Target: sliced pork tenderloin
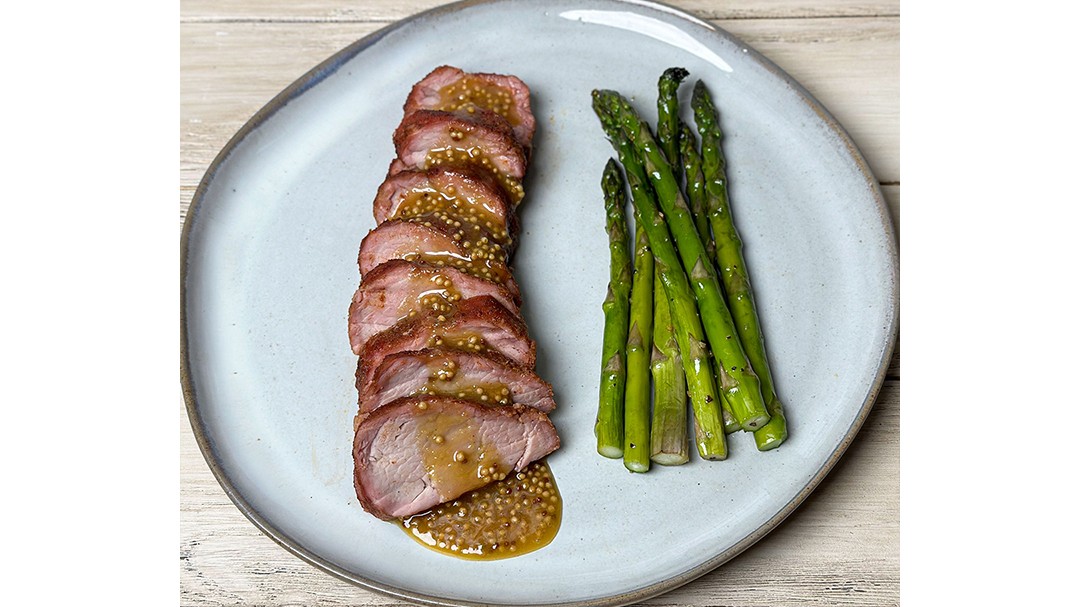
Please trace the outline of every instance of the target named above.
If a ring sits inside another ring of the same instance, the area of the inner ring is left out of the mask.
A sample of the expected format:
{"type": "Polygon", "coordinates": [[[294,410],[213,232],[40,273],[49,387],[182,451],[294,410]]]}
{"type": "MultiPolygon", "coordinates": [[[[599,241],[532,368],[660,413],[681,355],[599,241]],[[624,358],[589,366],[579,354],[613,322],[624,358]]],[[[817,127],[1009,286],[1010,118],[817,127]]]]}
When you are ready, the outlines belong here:
{"type": "Polygon", "coordinates": [[[358,260],[361,275],[365,276],[378,266],[392,259],[399,259],[423,262],[436,267],[454,267],[478,278],[495,282],[507,288],[516,301],[520,301],[520,290],[507,265],[505,252],[485,237],[476,242],[463,238],[460,233],[436,224],[428,224],[403,220],[390,220],[382,223],[367,234],[361,243],[358,260]]]}
{"type": "Polygon", "coordinates": [[[490,295],[512,313],[519,314],[518,302],[510,291],[502,285],[475,277],[455,268],[447,267],[440,268],[419,262],[394,259],[377,266],[365,275],[353,297],[349,310],[348,330],[353,353],[360,354],[367,340],[402,320],[428,310],[445,319],[452,316],[460,301],[481,295],[490,295]]]}
{"type": "Polygon", "coordinates": [[[517,142],[508,124],[498,115],[485,111],[477,111],[473,113],[418,110],[405,117],[394,133],[394,142],[398,157],[391,165],[390,174],[411,169],[425,169],[437,166],[470,167],[491,174],[514,205],[518,204],[525,194],[521,183],[527,166],[527,158],[523,147],[517,142]]]}
{"type": "Polygon", "coordinates": [[[366,343],[359,357],[356,375],[356,385],[358,390],[373,380],[376,371],[386,357],[399,352],[415,351],[433,347],[452,348],[468,352],[490,352],[502,355],[520,367],[531,369],[535,366],[536,346],[520,317],[489,295],[461,300],[453,314],[440,321],[436,311],[425,311],[401,321],[393,327],[370,338],[366,343]]]}
{"type": "Polygon", "coordinates": [[[490,174],[468,167],[448,167],[438,166],[424,170],[405,170],[387,177],[377,192],[373,205],[374,218],[378,224],[393,218],[432,221],[439,215],[450,215],[466,225],[474,225],[487,231],[511,255],[519,227],[517,215],[499,185],[490,174]]]}
{"type": "Polygon", "coordinates": [[[369,381],[359,388],[360,415],[364,415],[401,397],[424,394],[454,396],[491,405],[504,405],[519,404],[548,413],[555,408],[552,387],[531,370],[517,365],[502,355],[493,352],[479,353],[440,347],[394,353],[384,358],[369,381]]]}
{"type": "Polygon", "coordinates": [[[354,485],[361,505],[371,514],[386,520],[414,515],[513,473],[556,450],[560,443],[556,430],[546,415],[538,410],[520,406],[493,407],[451,397],[416,396],[399,399],[375,410],[358,424],[354,437],[354,485]]]}
{"type": "Polygon", "coordinates": [[[516,139],[526,148],[530,148],[536,125],[530,103],[530,89],[516,76],[485,73],[467,73],[457,67],[439,66],[413,86],[404,108],[405,116],[417,110],[466,110],[473,105],[497,113],[507,120],[514,132],[516,139]]]}

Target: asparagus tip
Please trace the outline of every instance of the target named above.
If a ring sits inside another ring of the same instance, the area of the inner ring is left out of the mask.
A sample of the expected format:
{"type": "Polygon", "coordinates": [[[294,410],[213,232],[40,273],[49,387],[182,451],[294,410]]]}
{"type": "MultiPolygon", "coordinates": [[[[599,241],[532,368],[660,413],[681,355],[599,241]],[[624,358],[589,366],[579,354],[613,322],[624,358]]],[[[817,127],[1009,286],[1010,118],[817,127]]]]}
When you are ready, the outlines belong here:
{"type": "Polygon", "coordinates": [[[689,76],[689,71],[682,67],[671,67],[665,70],[661,78],[669,78],[680,82],[689,76]]]}

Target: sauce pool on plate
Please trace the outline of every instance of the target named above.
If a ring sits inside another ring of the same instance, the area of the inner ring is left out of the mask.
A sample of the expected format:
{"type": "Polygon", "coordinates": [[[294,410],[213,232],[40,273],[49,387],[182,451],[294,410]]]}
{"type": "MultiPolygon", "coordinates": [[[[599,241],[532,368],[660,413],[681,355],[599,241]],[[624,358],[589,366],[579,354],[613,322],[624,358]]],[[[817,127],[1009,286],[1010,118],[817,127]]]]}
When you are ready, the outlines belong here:
{"type": "Polygon", "coordinates": [[[421,514],[399,519],[398,524],[416,541],[438,552],[472,560],[497,560],[532,552],[549,544],[555,536],[561,523],[562,503],[553,475],[544,460],[532,464],[520,472],[510,475],[421,514]]]}

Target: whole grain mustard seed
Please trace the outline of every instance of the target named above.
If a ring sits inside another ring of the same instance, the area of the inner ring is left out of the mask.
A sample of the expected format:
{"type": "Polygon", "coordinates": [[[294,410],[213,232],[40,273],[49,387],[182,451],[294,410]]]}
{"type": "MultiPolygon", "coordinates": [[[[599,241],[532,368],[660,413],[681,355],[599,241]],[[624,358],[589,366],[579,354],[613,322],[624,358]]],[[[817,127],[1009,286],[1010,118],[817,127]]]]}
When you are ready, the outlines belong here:
{"type": "Polygon", "coordinates": [[[455,267],[477,277],[504,283],[511,279],[504,245],[512,244],[503,221],[484,208],[482,201],[440,195],[421,189],[412,191],[404,196],[405,202],[399,205],[391,218],[417,223],[439,231],[454,242],[440,241],[444,237],[437,233],[431,236],[431,243],[425,242],[414,243],[421,249],[408,252],[407,255],[440,267],[455,267]]]}
{"type": "Polygon", "coordinates": [[[449,111],[463,110],[469,113],[475,113],[477,107],[494,112],[504,117],[512,125],[520,124],[520,119],[510,91],[504,87],[496,85],[475,76],[469,75],[438,90],[438,97],[441,101],[434,109],[449,111]]]}
{"type": "MultiPolygon", "coordinates": [[[[499,170],[482,149],[476,146],[468,147],[455,147],[435,148],[430,150],[421,168],[428,168],[440,166],[458,167],[463,166],[470,166],[488,173],[494,177],[513,203],[518,204],[524,197],[524,189],[521,181],[499,170]]],[[[455,140],[455,142],[464,143],[463,141],[455,140]]]]}
{"type": "Polygon", "coordinates": [[[438,551],[469,559],[499,559],[538,549],[549,543],[557,531],[561,521],[561,505],[554,484],[548,491],[549,495],[545,497],[537,489],[553,479],[545,462],[536,462],[513,475],[499,472],[497,466],[479,466],[476,472],[482,476],[491,476],[492,482],[447,504],[443,504],[426,513],[403,519],[399,523],[416,540],[438,551]]]}

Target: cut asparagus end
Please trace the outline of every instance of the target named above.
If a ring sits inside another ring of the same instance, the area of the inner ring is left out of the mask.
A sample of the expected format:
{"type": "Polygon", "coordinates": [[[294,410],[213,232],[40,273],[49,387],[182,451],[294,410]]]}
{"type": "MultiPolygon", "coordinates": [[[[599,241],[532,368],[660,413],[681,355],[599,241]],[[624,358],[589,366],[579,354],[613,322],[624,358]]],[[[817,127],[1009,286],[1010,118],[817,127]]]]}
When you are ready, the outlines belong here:
{"type": "MultiPolygon", "coordinates": [[[[723,432],[712,432],[703,428],[695,410],[695,436],[698,452],[701,458],[706,460],[717,461],[726,459],[728,454],[726,436],[723,432]]],[[[709,420],[708,426],[712,428],[721,428],[717,419],[709,420]]],[[[711,411],[706,414],[713,416],[711,411]]]]}
{"type": "Polygon", "coordinates": [[[742,429],[749,432],[754,432],[767,425],[771,418],[766,413],[761,415],[758,415],[747,418],[741,424],[742,429]]]}
{"type": "Polygon", "coordinates": [[[670,466],[682,465],[688,462],[689,460],[688,450],[684,447],[680,452],[668,452],[654,453],[651,457],[651,461],[659,465],[670,466]]]}
{"type": "Polygon", "coordinates": [[[623,448],[608,444],[610,445],[598,445],[598,453],[602,456],[613,459],[623,458],[623,448]]]}
{"type": "Polygon", "coordinates": [[[650,460],[646,450],[642,445],[631,444],[628,449],[624,450],[624,455],[623,457],[624,465],[630,472],[641,473],[648,472],[650,465],[650,460]]]}
{"type": "Polygon", "coordinates": [[[774,399],[768,406],[772,416],[769,422],[759,429],[754,432],[755,443],[760,451],[766,451],[774,449],[779,446],[787,439],[788,435],[787,425],[782,404],[778,399],[774,399]]]}

